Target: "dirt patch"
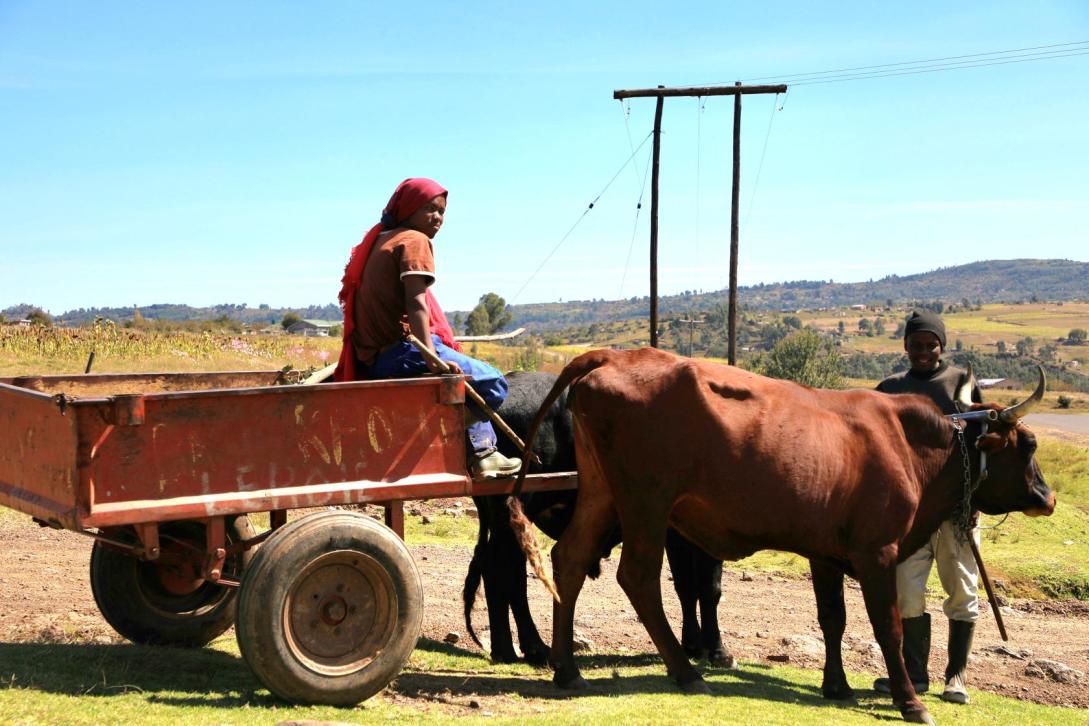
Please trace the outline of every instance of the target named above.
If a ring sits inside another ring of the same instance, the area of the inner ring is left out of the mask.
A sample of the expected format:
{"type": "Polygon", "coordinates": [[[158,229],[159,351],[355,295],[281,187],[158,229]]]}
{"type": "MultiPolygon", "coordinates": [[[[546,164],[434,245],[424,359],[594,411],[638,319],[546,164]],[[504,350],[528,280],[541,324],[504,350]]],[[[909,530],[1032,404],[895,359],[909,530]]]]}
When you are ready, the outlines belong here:
{"type": "MultiPolygon", "coordinates": [[[[6,553],[0,575],[0,637],[3,641],[64,642],[103,644],[122,641],[98,615],[87,578],[91,540],[76,534],[36,528],[27,518],[0,518],[0,547],[6,553]]],[[[1084,683],[1061,683],[1025,674],[1029,663],[1037,659],[1053,660],[1089,674],[1089,607],[1086,603],[1015,601],[1003,612],[1012,641],[1003,643],[988,612],[981,618],[969,671],[970,687],[1049,705],[1089,708],[1089,690],[1084,683]]],[[[819,670],[823,660],[812,592],[807,580],[725,571],[719,618],[727,644],[742,661],[787,663],[819,670]]],[[[615,579],[616,558],[604,562],[602,578],[587,583],[578,603],[576,629],[589,640],[595,653],[610,653],[634,662],[659,663],[654,647],[615,579]]],[[[466,635],[461,616],[461,589],[470,547],[412,546],[425,585],[426,601],[424,636],[439,645],[451,631],[461,636],[455,647],[476,651],[466,635]]],[[[451,693],[443,696],[409,684],[394,686],[387,698],[421,708],[496,709],[504,691],[515,689],[524,697],[549,698],[548,676],[543,672],[538,681],[496,677],[494,694],[451,693]]],[[[878,676],[885,672],[856,583],[850,582],[847,591],[849,617],[844,646],[846,669],[878,676]]],[[[935,623],[930,673],[938,681],[944,669],[946,634],[939,601],[930,607],[935,623]]],[[[551,609],[545,589],[531,578],[530,602],[546,640],[551,629],[551,609]]],[[[666,569],[662,580],[666,611],[672,624],[680,626],[679,607],[666,569]]],[[[474,613],[475,628],[487,638],[487,621],[481,597],[474,613]]],[[[437,502],[427,508],[440,517],[450,503],[437,502]]]]}

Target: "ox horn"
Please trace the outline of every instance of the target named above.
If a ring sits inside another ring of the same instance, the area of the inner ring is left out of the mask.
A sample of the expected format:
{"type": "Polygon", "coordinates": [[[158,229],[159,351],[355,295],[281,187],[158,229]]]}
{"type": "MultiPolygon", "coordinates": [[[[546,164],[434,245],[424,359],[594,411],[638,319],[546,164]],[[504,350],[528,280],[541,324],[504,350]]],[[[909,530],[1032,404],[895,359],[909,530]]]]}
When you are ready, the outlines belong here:
{"type": "Polygon", "coordinates": [[[966,377],[964,383],[959,386],[956,394],[955,401],[957,409],[960,413],[968,412],[973,404],[971,397],[972,390],[975,382],[973,368],[971,362],[968,362],[966,368],[966,377]]]}
{"type": "Polygon", "coordinates": [[[1038,363],[1039,378],[1039,382],[1036,389],[1032,395],[1024,401],[1008,407],[999,412],[999,417],[1004,423],[1013,424],[1026,415],[1041,401],[1045,390],[1046,382],[1045,374],[1043,368],[1038,363]]]}

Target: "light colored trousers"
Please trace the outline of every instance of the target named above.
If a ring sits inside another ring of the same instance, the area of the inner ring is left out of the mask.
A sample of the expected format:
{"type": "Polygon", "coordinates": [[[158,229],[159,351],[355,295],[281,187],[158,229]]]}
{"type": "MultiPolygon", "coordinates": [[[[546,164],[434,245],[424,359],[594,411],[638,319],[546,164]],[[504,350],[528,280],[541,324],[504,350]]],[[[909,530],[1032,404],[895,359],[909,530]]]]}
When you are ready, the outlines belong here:
{"type": "MultiPolygon", "coordinates": [[[[974,622],[979,618],[978,569],[969,544],[958,540],[955,533],[955,523],[947,519],[921,548],[898,566],[896,573],[898,603],[902,619],[918,617],[926,613],[926,586],[932,563],[936,563],[940,582],[947,596],[942,606],[948,619],[974,622]]],[[[978,547],[979,541],[979,528],[972,530],[972,537],[978,547]]]]}

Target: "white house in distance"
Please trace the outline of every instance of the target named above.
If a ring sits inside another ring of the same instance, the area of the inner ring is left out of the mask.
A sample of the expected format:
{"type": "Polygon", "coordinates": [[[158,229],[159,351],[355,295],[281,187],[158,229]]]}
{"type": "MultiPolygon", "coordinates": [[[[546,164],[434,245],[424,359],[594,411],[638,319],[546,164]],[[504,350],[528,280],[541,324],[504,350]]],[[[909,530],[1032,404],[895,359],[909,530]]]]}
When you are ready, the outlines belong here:
{"type": "Polygon", "coordinates": [[[294,323],[287,328],[287,333],[295,335],[301,335],[305,337],[328,337],[332,327],[340,324],[340,321],[313,320],[303,319],[294,323]]]}
{"type": "Polygon", "coordinates": [[[981,389],[1016,390],[1022,389],[1023,385],[1020,381],[1010,378],[981,378],[977,380],[981,389]]]}

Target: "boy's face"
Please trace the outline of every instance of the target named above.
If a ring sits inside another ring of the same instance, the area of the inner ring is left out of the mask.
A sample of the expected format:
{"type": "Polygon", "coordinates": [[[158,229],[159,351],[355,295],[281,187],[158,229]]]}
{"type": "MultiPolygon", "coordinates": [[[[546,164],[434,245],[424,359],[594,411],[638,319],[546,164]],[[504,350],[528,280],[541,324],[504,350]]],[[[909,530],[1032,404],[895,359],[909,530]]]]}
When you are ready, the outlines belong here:
{"type": "Polygon", "coordinates": [[[940,355],[942,351],[942,347],[938,337],[932,332],[920,331],[911,334],[905,338],[904,347],[910,362],[912,371],[927,372],[937,369],[940,364],[940,355]]]}

